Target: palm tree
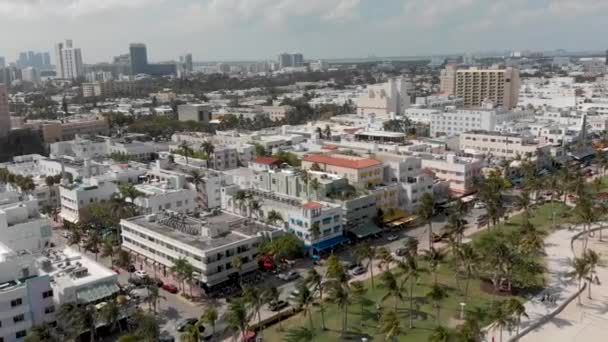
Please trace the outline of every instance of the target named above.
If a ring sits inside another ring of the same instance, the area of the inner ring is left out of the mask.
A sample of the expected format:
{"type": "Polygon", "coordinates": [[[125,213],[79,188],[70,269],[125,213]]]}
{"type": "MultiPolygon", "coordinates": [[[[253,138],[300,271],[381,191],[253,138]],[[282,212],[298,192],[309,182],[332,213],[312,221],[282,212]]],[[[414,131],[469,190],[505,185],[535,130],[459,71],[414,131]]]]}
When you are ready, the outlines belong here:
{"type": "Polygon", "coordinates": [[[154,282],[150,282],[150,283],[146,285],[148,296],[146,299],[153,313],[156,314],[158,305],[160,299],[165,299],[165,297],[161,295],[158,287],[156,283],[154,282]]]}
{"type": "Polygon", "coordinates": [[[188,266],[187,265],[189,264],[188,260],[182,257],[181,257],[174,261],[173,267],[172,265],[170,269],[170,270],[175,276],[179,281],[181,286],[181,291],[184,292],[185,290],[185,286],[186,274],[188,266]]]}
{"type": "Polygon", "coordinates": [[[102,258],[109,257],[110,257],[110,265],[113,265],[114,255],[115,250],[114,243],[114,237],[111,235],[104,239],[102,245],[101,256],[102,258]]]}
{"type": "Polygon", "coordinates": [[[342,310],[342,326],[341,333],[343,337],[345,335],[348,324],[348,307],[351,302],[351,297],[350,290],[347,286],[337,283],[330,287],[330,297],[335,304],[342,310]]]}
{"type": "Polygon", "coordinates": [[[466,302],[468,298],[468,293],[470,280],[472,279],[473,275],[477,273],[477,269],[480,258],[478,254],[474,248],[469,244],[464,244],[459,247],[457,254],[457,258],[460,260],[460,265],[465,274],[466,279],[465,283],[464,296],[464,301],[466,302]]]}
{"type": "Polygon", "coordinates": [[[86,242],[85,249],[95,254],[95,259],[97,262],[99,252],[99,248],[102,242],[102,238],[101,235],[98,230],[94,229],[92,229],[91,231],[90,229],[86,242]]]}
{"type": "Polygon", "coordinates": [[[585,251],[587,247],[589,235],[589,231],[592,224],[597,220],[599,215],[599,211],[593,204],[590,196],[580,196],[578,197],[575,209],[575,214],[584,224],[584,230],[586,230],[585,237],[583,244],[583,251],[585,251]]]}
{"type": "Polygon", "coordinates": [[[415,238],[411,238],[404,241],[404,246],[406,249],[409,255],[413,257],[417,257],[418,253],[419,240],[415,238]]]}
{"type": "Polygon", "coordinates": [[[430,291],[426,295],[428,299],[434,302],[433,306],[435,307],[436,311],[436,322],[438,326],[440,323],[440,317],[441,301],[447,297],[447,293],[445,289],[438,285],[436,284],[432,286],[430,291]]]}
{"type": "Polygon", "coordinates": [[[402,270],[405,276],[404,283],[409,280],[409,329],[413,328],[413,324],[414,310],[413,306],[414,298],[414,287],[417,283],[421,275],[424,271],[423,269],[419,268],[415,257],[407,255],[404,260],[398,264],[400,270],[402,270]]]}
{"type": "Polygon", "coordinates": [[[239,208],[241,215],[244,208],[244,205],[248,200],[251,196],[250,195],[247,191],[244,190],[240,190],[236,192],[236,193],[233,199],[235,203],[239,208]]]}
{"type": "Polygon", "coordinates": [[[315,335],[313,330],[305,327],[294,328],[290,329],[285,336],[285,342],[310,342],[314,341],[315,335]]]}
{"type": "MultiPolygon", "coordinates": [[[[567,274],[577,280],[579,289],[581,289],[583,280],[588,280],[591,272],[591,266],[588,260],[584,258],[575,258],[572,263],[573,270],[567,274]]],[[[581,305],[581,299],[578,295],[578,304],[581,305]]]]}
{"type": "Polygon", "coordinates": [[[207,307],[200,318],[202,322],[206,323],[211,325],[212,329],[212,335],[215,335],[215,330],[217,321],[219,317],[217,309],[214,307],[207,307]]]}
{"type": "Polygon", "coordinates": [[[323,134],[324,132],[325,139],[331,139],[331,133],[332,135],[331,128],[329,125],[326,125],[323,134]]]}
{"type": "Polygon", "coordinates": [[[258,316],[258,328],[262,333],[263,329],[261,326],[261,310],[263,305],[266,304],[266,298],[267,298],[264,294],[259,288],[255,287],[246,287],[243,292],[243,297],[250,307],[252,312],[258,316]]]}
{"type": "Polygon", "coordinates": [[[591,299],[591,288],[593,280],[593,276],[595,273],[595,269],[598,265],[600,262],[600,258],[599,254],[594,251],[590,249],[588,249],[584,252],[583,257],[589,265],[590,270],[589,274],[588,289],[588,298],[591,299]]]}
{"type": "Polygon", "coordinates": [[[314,245],[319,238],[321,234],[320,226],[319,222],[314,222],[311,226],[310,232],[311,238],[311,245],[314,245]]]}
{"type": "Polygon", "coordinates": [[[429,266],[433,274],[434,281],[434,285],[437,285],[437,276],[438,270],[440,266],[443,262],[445,258],[445,256],[442,251],[438,250],[433,247],[430,247],[429,251],[427,251],[425,255],[425,259],[429,262],[429,266]]]}
{"type": "Polygon", "coordinates": [[[129,200],[131,201],[129,202],[134,204],[136,198],[140,197],[144,195],[143,193],[136,189],[134,185],[129,183],[125,183],[127,184],[120,184],[119,187],[119,191],[121,198],[123,198],[126,202],[127,198],[129,200]]]}
{"type": "Polygon", "coordinates": [[[533,225],[531,223],[528,219],[524,218],[520,231],[521,237],[520,248],[527,253],[536,254],[541,253],[544,248],[544,239],[547,234],[546,232],[538,229],[533,225]]]}
{"type": "Polygon", "coordinates": [[[315,199],[318,200],[319,195],[318,190],[319,190],[321,185],[319,181],[315,178],[313,178],[313,179],[309,181],[309,185],[312,190],[314,191],[315,195],[315,199]]]}
{"type": "Polygon", "coordinates": [[[100,311],[100,318],[110,327],[110,331],[114,331],[117,325],[122,333],[122,328],[119,323],[120,317],[121,315],[120,308],[116,300],[110,300],[106,302],[106,303],[100,311]]]}
{"type": "Polygon", "coordinates": [[[27,336],[23,342],[59,342],[63,340],[58,337],[56,333],[48,324],[44,323],[43,324],[34,326],[31,328],[27,336]]]}
{"type": "Polygon", "coordinates": [[[309,328],[314,331],[314,328],[312,318],[312,306],[313,298],[312,293],[306,284],[302,282],[297,285],[298,294],[296,298],[296,302],[298,306],[302,311],[305,317],[308,316],[309,320],[309,328]]]}
{"type": "Polygon", "coordinates": [[[319,292],[319,302],[321,315],[322,325],[322,330],[326,330],[323,304],[323,280],[321,274],[317,272],[314,267],[309,269],[305,278],[305,283],[309,286],[313,286],[314,290],[319,292]]]}
{"type": "Polygon", "coordinates": [[[551,210],[552,224],[552,228],[556,227],[555,226],[555,201],[556,195],[559,195],[559,191],[561,190],[561,186],[559,177],[556,175],[552,175],[548,177],[547,176],[545,183],[546,188],[551,192],[551,210]]]}
{"type": "Polygon", "coordinates": [[[531,201],[530,195],[528,191],[529,190],[524,190],[521,194],[515,198],[515,205],[519,210],[523,210],[524,218],[525,219],[526,219],[530,217],[531,201]]]}
{"type": "Polygon", "coordinates": [[[433,333],[429,336],[428,341],[431,342],[447,342],[451,340],[450,332],[448,329],[442,326],[438,326],[433,329],[433,333]]]}
{"type": "Polygon", "coordinates": [[[332,255],[327,259],[326,266],[326,271],[325,278],[332,281],[340,284],[345,283],[347,279],[347,275],[342,264],[336,255],[332,255]]]}
{"type": "Polygon", "coordinates": [[[386,290],[386,294],[382,297],[382,301],[385,301],[387,298],[392,297],[394,298],[394,310],[397,311],[398,302],[404,300],[402,293],[402,288],[399,284],[395,275],[391,271],[387,271],[382,273],[380,278],[381,280],[381,287],[386,290]]]}
{"type": "Polygon", "coordinates": [[[277,211],[273,209],[274,210],[270,210],[267,215],[267,222],[271,225],[277,224],[275,223],[277,222],[284,222],[284,220],[281,214],[277,211]]]}
{"type": "Polygon", "coordinates": [[[516,333],[519,334],[520,325],[521,321],[521,317],[528,317],[525,307],[521,302],[521,301],[516,298],[512,298],[502,303],[505,305],[505,309],[508,314],[516,317],[516,325],[517,323],[516,329],[517,329],[516,333]]]}
{"type": "Polygon", "coordinates": [[[71,246],[73,245],[77,245],[79,252],[81,249],[80,244],[81,244],[83,237],[83,233],[79,226],[77,225],[73,225],[73,227],[70,231],[70,235],[67,241],[67,244],[71,246]]]}
{"type": "Polygon", "coordinates": [[[395,310],[389,310],[384,312],[383,312],[380,323],[380,327],[379,331],[384,335],[386,341],[393,340],[397,340],[397,337],[402,334],[402,329],[401,325],[400,320],[395,310]]]}
{"type": "Polygon", "coordinates": [[[509,312],[507,312],[503,306],[497,306],[492,313],[492,317],[493,323],[499,330],[499,341],[502,342],[503,338],[503,330],[513,325],[513,318],[509,312]]]}
{"type": "Polygon", "coordinates": [[[189,163],[189,156],[193,155],[193,150],[188,143],[189,142],[183,141],[182,141],[178,147],[178,151],[185,157],[186,161],[186,165],[190,164],[189,163]]]}
{"type": "Polygon", "coordinates": [[[361,262],[366,259],[368,260],[366,267],[369,269],[372,289],[376,288],[375,287],[374,283],[373,262],[376,258],[377,254],[376,253],[377,249],[368,242],[366,241],[357,246],[355,250],[355,256],[357,262],[361,262]]]}
{"type": "Polygon", "coordinates": [[[239,256],[235,256],[231,261],[231,266],[237,270],[238,281],[239,285],[241,288],[243,287],[242,282],[241,274],[243,266],[243,259],[239,256]]]}
{"type": "Polygon", "coordinates": [[[261,211],[262,213],[262,208],[261,204],[258,200],[252,199],[250,200],[249,200],[247,204],[249,211],[249,218],[253,218],[252,217],[254,214],[259,220],[260,214],[261,211]]]}
{"type": "MultiPolygon", "coordinates": [[[[450,237],[455,241],[458,246],[462,241],[466,227],[463,219],[460,215],[456,213],[452,213],[448,218],[447,224],[444,228],[450,237]]],[[[416,240],[414,239],[408,239],[411,240],[416,240]]]]}
{"type": "Polygon", "coordinates": [[[238,298],[231,301],[225,316],[228,327],[233,330],[236,330],[239,335],[243,336],[246,330],[250,320],[250,316],[248,312],[245,300],[241,298],[238,298]]]}
{"type": "Polygon", "coordinates": [[[420,205],[417,210],[417,214],[424,222],[428,224],[428,229],[429,247],[433,246],[432,218],[434,214],[434,210],[435,202],[433,195],[427,192],[421,197],[420,201],[420,205]]]}
{"type": "MultiPolygon", "coordinates": [[[[190,171],[190,179],[191,183],[195,185],[195,190],[197,193],[197,200],[198,200],[203,197],[198,196],[199,192],[199,187],[204,181],[204,177],[202,173],[198,170],[194,169],[190,171]]],[[[200,203],[199,202],[199,207],[201,207],[200,203]]]]}
{"type": "Polygon", "coordinates": [[[381,270],[385,265],[387,271],[390,267],[390,265],[394,260],[394,259],[390,251],[385,247],[379,247],[377,250],[377,257],[379,260],[379,262],[378,266],[381,270]]]}
{"type": "Polygon", "coordinates": [[[366,302],[367,298],[366,300],[365,294],[367,293],[367,289],[361,281],[352,281],[350,285],[352,296],[355,302],[361,305],[361,316],[363,316],[364,310],[364,306],[366,302]]]}
{"type": "MultiPolygon", "coordinates": [[[[276,287],[272,286],[267,289],[265,296],[266,297],[268,302],[275,302],[279,300],[281,291],[276,287]]],[[[282,319],[279,319],[279,331],[283,331],[282,324],[282,319]]]]}
{"type": "Polygon", "coordinates": [[[200,147],[207,156],[210,157],[214,152],[214,146],[210,141],[206,140],[201,143],[200,147]]]}
{"type": "Polygon", "coordinates": [[[157,341],[160,335],[159,323],[155,315],[148,314],[143,312],[142,310],[138,310],[134,315],[134,321],[137,322],[137,327],[135,331],[135,335],[138,341],[157,341]]]}
{"type": "Polygon", "coordinates": [[[189,324],[186,328],[186,329],[180,336],[180,342],[199,342],[201,338],[201,336],[199,328],[199,324],[189,324]]]}

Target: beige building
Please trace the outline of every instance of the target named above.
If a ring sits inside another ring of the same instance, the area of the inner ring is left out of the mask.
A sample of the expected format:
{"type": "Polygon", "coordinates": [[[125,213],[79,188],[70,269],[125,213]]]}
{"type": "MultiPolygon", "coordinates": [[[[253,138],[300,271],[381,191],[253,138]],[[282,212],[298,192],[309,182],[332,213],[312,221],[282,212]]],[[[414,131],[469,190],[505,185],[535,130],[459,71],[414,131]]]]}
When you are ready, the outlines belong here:
{"type": "Polygon", "coordinates": [[[292,106],[284,105],[282,106],[262,106],[261,109],[262,113],[266,114],[270,119],[274,121],[281,120],[285,119],[287,115],[289,112],[293,111],[294,108],[292,106]]]}
{"type": "Polygon", "coordinates": [[[480,131],[472,131],[460,135],[460,149],[466,153],[473,154],[484,154],[507,159],[514,159],[518,156],[522,158],[528,157],[532,157],[538,154],[537,151],[544,156],[549,156],[551,153],[551,144],[547,143],[537,143],[532,136],[522,136],[518,134],[508,134],[496,132],[480,131]]]}
{"type": "Polygon", "coordinates": [[[109,81],[103,82],[98,82],[82,83],[82,93],[84,98],[91,97],[110,97],[120,95],[130,95],[134,93],[135,89],[135,84],[130,81],[109,81]]]}
{"type": "Polygon", "coordinates": [[[441,71],[440,76],[440,89],[442,94],[447,95],[454,95],[455,91],[456,79],[456,64],[448,64],[446,68],[441,71]]]}
{"type": "Polygon", "coordinates": [[[364,93],[356,99],[357,113],[361,116],[368,116],[373,115],[377,117],[388,117],[392,114],[401,115],[410,105],[410,97],[408,93],[410,86],[406,79],[402,77],[390,78],[386,83],[368,85],[364,93]]]}
{"type": "Polygon", "coordinates": [[[73,140],[77,134],[80,135],[109,135],[109,123],[103,118],[96,118],[96,119],[65,122],[63,123],[59,121],[42,121],[28,122],[23,125],[24,128],[29,128],[39,132],[44,142],[48,144],[60,141],[73,140]]]}
{"type": "Polygon", "coordinates": [[[347,155],[335,154],[310,154],[303,157],[301,168],[307,170],[311,169],[315,164],[319,166],[321,170],[325,172],[342,176],[348,179],[349,183],[354,185],[357,184],[363,186],[370,184],[375,184],[382,183],[384,176],[384,167],[383,162],[373,159],[347,155]]]}
{"type": "Polygon", "coordinates": [[[485,69],[475,68],[456,70],[455,95],[464,98],[464,107],[480,107],[486,99],[492,101],[495,106],[510,109],[516,106],[518,101],[520,82],[518,69],[509,67],[504,69],[485,69]]]}

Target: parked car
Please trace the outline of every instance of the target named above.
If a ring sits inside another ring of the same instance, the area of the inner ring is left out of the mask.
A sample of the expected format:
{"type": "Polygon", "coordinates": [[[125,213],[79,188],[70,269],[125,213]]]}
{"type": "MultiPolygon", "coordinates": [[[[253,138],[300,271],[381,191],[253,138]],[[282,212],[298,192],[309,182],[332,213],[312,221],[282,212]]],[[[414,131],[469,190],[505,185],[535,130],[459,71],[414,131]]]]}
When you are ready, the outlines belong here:
{"type": "Polygon", "coordinates": [[[154,281],[152,282],[155,282],[157,286],[157,287],[162,288],[162,287],[164,284],[164,283],[161,279],[157,278],[152,280],[154,281]]]}
{"type": "Polygon", "coordinates": [[[291,300],[295,300],[299,297],[300,293],[300,291],[296,289],[297,290],[294,290],[289,294],[288,299],[291,300]]]}
{"type": "Polygon", "coordinates": [[[399,239],[399,236],[395,234],[392,234],[388,236],[387,239],[387,240],[393,242],[391,241],[395,241],[399,239]]]}
{"type": "Polygon", "coordinates": [[[159,337],[158,341],[161,342],[175,342],[175,338],[174,337],[170,335],[170,333],[166,331],[162,331],[159,337]]]}
{"type": "Polygon", "coordinates": [[[474,209],[482,209],[486,208],[486,204],[483,202],[476,202],[474,205],[474,209]]]}
{"type": "Polygon", "coordinates": [[[131,285],[132,284],[137,287],[140,287],[145,285],[145,281],[144,278],[134,277],[132,277],[128,279],[128,281],[131,285]]]}
{"type": "Polygon", "coordinates": [[[400,257],[405,256],[408,252],[407,248],[403,248],[403,247],[401,248],[397,248],[394,253],[396,256],[400,257]]]}
{"type": "Polygon", "coordinates": [[[186,330],[189,325],[195,325],[198,321],[198,319],[194,318],[186,318],[178,323],[176,327],[176,328],[178,332],[182,332],[186,330]]]}
{"type": "Polygon", "coordinates": [[[120,274],[121,273],[119,268],[115,266],[113,266],[112,265],[111,270],[117,274],[120,274]]]}
{"type": "Polygon", "coordinates": [[[136,267],[135,266],[131,264],[131,266],[130,264],[127,268],[128,272],[132,273],[136,271],[136,267]]]}
{"type": "Polygon", "coordinates": [[[360,266],[354,268],[349,271],[350,275],[354,276],[363,274],[367,271],[366,270],[364,267],[360,266]]]}
{"type": "Polygon", "coordinates": [[[144,278],[148,276],[146,271],[144,270],[137,270],[134,274],[135,276],[140,278],[144,278]]]}
{"type": "Polygon", "coordinates": [[[289,281],[294,280],[300,277],[299,273],[295,271],[287,271],[289,272],[282,273],[277,276],[280,279],[285,281],[289,281]]]}
{"type": "Polygon", "coordinates": [[[441,241],[447,237],[447,234],[443,232],[438,234],[437,233],[433,233],[432,236],[432,242],[436,243],[441,241]]]}
{"type": "Polygon", "coordinates": [[[279,311],[283,309],[289,305],[286,301],[280,300],[276,301],[273,301],[268,304],[268,306],[269,310],[275,312],[279,311]]]}
{"type": "Polygon", "coordinates": [[[174,285],[172,284],[166,283],[162,285],[161,288],[170,293],[172,293],[174,294],[178,292],[178,288],[174,285]]]}

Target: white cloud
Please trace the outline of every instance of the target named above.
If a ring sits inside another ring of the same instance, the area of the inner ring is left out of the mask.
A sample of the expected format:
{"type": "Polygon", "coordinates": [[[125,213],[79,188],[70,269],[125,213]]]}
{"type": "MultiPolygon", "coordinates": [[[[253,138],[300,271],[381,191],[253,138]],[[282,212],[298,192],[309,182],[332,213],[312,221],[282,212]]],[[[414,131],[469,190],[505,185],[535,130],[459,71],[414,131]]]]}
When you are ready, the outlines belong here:
{"type": "Polygon", "coordinates": [[[15,17],[35,19],[50,14],[64,16],[78,16],[97,13],[108,10],[119,9],[139,8],[158,4],[166,0],[0,0],[0,14],[10,15],[15,17]]]}

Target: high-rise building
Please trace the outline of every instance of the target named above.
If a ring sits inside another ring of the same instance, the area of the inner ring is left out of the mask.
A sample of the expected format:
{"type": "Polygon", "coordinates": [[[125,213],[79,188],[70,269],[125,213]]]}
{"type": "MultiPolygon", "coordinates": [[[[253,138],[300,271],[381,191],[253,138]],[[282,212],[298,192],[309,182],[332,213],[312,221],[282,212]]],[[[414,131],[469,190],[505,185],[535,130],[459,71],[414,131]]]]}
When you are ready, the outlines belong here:
{"type": "Polygon", "coordinates": [[[39,70],[33,67],[28,67],[23,69],[22,70],[22,80],[28,82],[35,83],[33,84],[38,84],[40,81],[40,75],[39,70]]]}
{"type": "Polygon", "coordinates": [[[278,61],[279,67],[280,69],[293,66],[292,63],[293,61],[291,55],[287,53],[283,53],[278,55],[278,61]]]}
{"type": "Polygon", "coordinates": [[[188,72],[192,72],[193,70],[193,61],[192,54],[187,54],[181,57],[180,58],[180,59],[184,65],[184,69],[188,72]]]}
{"type": "Polygon", "coordinates": [[[6,85],[0,83],[0,138],[4,138],[8,136],[11,129],[11,125],[9,109],[8,96],[8,91],[6,85]]]}
{"type": "Polygon", "coordinates": [[[454,95],[456,76],[456,65],[452,64],[448,64],[445,69],[441,70],[440,75],[440,89],[442,94],[447,95],[454,95]]]}
{"type": "Polygon", "coordinates": [[[64,44],[59,42],[56,46],[57,62],[57,76],[62,79],[75,79],[84,76],[84,69],[81,50],[80,48],[74,48],[72,40],[66,40],[64,44]]]}
{"type": "Polygon", "coordinates": [[[5,57],[0,57],[0,68],[4,68],[6,66],[6,62],[5,57]]]}
{"type": "Polygon", "coordinates": [[[464,107],[479,107],[488,100],[493,102],[494,106],[507,109],[511,109],[517,105],[518,100],[520,83],[519,76],[519,70],[514,68],[509,67],[504,69],[489,69],[473,68],[456,70],[455,95],[464,98],[464,107]]]}
{"type": "Polygon", "coordinates": [[[147,49],[145,44],[139,43],[132,43],[129,50],[130,52],[131,74],[134,75],[147,73],[148,66],[147,49]]]}
{"type": "Polygon", "coordinates": [[[302,67],[304,64],[304,59],[302,54],[300,53],[296,53],[291,55],[292,59],[292,66],[295,67],[302,67]]]}
{"type": "Polygon", "coordinates": [[[46,52],[42,53],[43,62],[43,66],[46,68],[50,67],[51,63],[50,58],[50,54],[49,52],[46,52]]]}

